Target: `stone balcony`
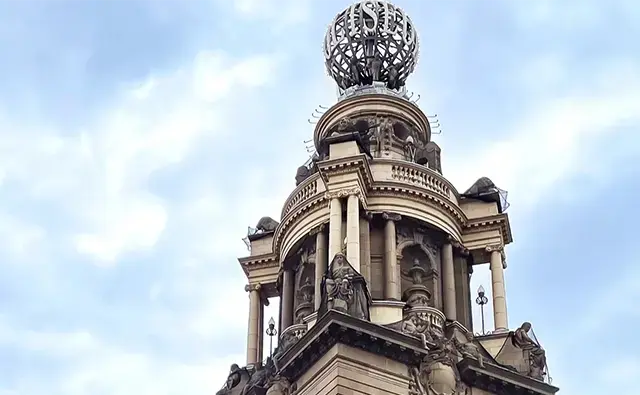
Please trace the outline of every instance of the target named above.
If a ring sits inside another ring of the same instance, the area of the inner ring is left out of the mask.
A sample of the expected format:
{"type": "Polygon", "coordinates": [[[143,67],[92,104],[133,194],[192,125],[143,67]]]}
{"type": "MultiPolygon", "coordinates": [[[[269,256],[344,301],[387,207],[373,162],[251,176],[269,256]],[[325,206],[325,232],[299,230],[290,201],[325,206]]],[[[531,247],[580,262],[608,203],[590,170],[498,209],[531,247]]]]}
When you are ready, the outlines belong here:
{"type": "MultiPolygon", "coordinates": [[[[458,206],[458,193],[450,182],[439,173],[421,165],[405,161],[390,159],[374,159],[369,163],[373,180],[373,184],[388,185],[396,184],[416,188],[422,191],[435,194],[458,206]]],[[[308,203],[323,196],[326,191],[326,184],[322,181],[319,173],[315,173],[305,180],[289,195],[284,204],[281,214],[281,218],[285,218],[289,214],[308,203]]]]}

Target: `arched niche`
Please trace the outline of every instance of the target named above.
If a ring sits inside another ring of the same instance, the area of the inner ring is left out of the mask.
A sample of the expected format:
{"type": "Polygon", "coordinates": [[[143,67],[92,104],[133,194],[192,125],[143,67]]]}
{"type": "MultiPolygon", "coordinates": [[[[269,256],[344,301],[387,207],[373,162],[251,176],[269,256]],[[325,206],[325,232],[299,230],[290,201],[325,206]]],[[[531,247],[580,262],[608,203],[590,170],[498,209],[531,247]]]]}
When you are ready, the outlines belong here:
{"type": "Polygon", "coordinates": [[[302,319],[313,312],[314,308],[315,276],[315,245],[311,243],[302,247],[297,254],[298,264],[295,270],[294,305],[294,323],[302,323],[302,319]]]}
{"type": "MultiPolygon", "coordinates": [[[[435,258],[431,252],[423,245],[415,241],[406,241],[397,247],[400,252],[398,262],[400,266],[400,292],[404,300],[404,292],[413,285],[412,280],[408,270],[417,263],[420,266],[426,271],[427,275],[424,279],[424,285],[426,285],[432,296],[436,291],[433,281],[430,281],[435,271],[435,258]]],[[[433,296],[429,302],[429,306],[434,306],[433,300],[433,296]]]]}

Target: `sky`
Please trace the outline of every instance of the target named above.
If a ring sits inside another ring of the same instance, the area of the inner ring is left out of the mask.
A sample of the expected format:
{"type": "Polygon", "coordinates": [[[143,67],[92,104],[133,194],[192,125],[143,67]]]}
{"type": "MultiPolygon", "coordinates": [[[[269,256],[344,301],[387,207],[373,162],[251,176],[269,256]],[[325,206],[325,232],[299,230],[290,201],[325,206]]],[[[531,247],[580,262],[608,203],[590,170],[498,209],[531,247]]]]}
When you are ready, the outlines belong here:
{"type": "MultiPolygon", "coordinates": [[[[201,395],[215,393],[223,384],[231,363],[244,363],[248,304],[244,275],[236,259],[249,254],[241,239],[264,214],[278,219],[282,203],[294,187],[295,169],[308,158],[304,143],[314,132],[307,120],[317,106],[336,103],[335,87],[325,72],[321,47],[327,25],[349,0],[0,0],[0,395],[201,395]]],[[[547,351],[550,373],[562,393],[635,395],[640,384],[640,343],[636,342],[640,311],[640,267],[634,246],[637,234],[640,157],[640,46],[640,6],[633,1],[561,0],[395,0],[413,19],[421,40],[421,61],[406,86],[420,96],[419,105],[426,114],[437,115],[443,128],[433,138],[442,148],[443,173],[462,192],[483,175],[509,191],[510,219],[515,242],[507,247],[506,285],[510,328],[531,320],[537,338],[547,351]]],[[[477,267],[471,284],[491,290],[487,265],[477,267]]],[[[278,313],[273,302],[265,318],[278,313]]],[[[484,314],[492,327],[490,304],[484,314]]]]}

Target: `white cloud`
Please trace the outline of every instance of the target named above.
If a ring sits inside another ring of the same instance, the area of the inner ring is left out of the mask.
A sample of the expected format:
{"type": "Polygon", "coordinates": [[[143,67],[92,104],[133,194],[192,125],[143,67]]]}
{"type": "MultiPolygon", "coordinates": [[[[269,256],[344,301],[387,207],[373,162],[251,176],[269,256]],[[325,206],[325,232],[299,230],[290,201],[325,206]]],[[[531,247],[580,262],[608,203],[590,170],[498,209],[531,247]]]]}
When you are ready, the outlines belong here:
{"type": "MultiPolygon", "coordinates": [[[[49,199],[64,203],[70,214],[78,215],[83,224],[73,239],[79,252],[88,254],[105,263],[113,263],[122,252],[153,248],[166,225],[167,215],[165,203],[148,191],[147,182],[151,174],[183,160],[199,140],[218,136],[224,132],[225,113],[228,109],[224,99],[232,98],[240,89],[244,95],[247,90],[267,84],[275,75],[276,58],[271,56],[257,56],[239,60],[232,59],[223,53],[203,51],[197,55],[192,65],[182,70],[161,75],[153,75],[140,84],[125,91],[96,119],[86,125],[86,132],[70,137],[61,131],[29,125],[33,135],[23,136],[12,134],[0,146],[0,166],[3,170],[5,180],[17,180],[25,185],[34,197],[49,199]]],[[[4,130],[23,129],[28,125],[15,121],[4,130]]]]}
{"type": "Polygon", "coordinates": [[[7,345],[65,360],[64,372],[52,388],[51,383],[37,382],[18,382],[17,388],[5,389],[6,393],[25,393],[29,391],[58,394],[77,395],[96,392],[122,395],[135,394],[146,394],[169,395],[179,393],[202,395],[214,393],[223,384],[232,361],[242,361],[244,355],[219,355],[198,363],[185,364],[177,360],[168,360],[141,353],[130,352],[106,343],[86,332],[76,332],[60,333],[19,330],[10,326],[0,316],[0,345],[7,345]]]}
{"type": "Polygon", "coordinates": [[[311,4],[310,0],[234,0],[233,3],[235,11],[242,15],[252,19],[260,19],[270,21],[273,28],[278,30],[291,25],[305,21],[309,16],[311,4]]]}
{"type": "MultiPolygon", "coordinates": [[[[579,167],[588,160],[585,149],[597,138],[616,132],[616,127],[630,121],[640,119],[640,82],[637,72],[626,63],[612,64],[594,77],[589,85],[560,97],[553,97],[541,100],[514,125],[512,133],[507,133],[505,139],[479,148],[477,157],[460,158],[447,168],[446,176],[462,189],[470,185],[481,176],[487,175],[499,186],[509,190],[511,199],[518,199],[519,210],[530,207],[546,195],[554,185],[568,175],[581,171],[579,167]],[[475,163],[473,172],[465,165],[470,159],[475,163]]],[[[589,164],[595,166],[592,159],[589,164]]]]}

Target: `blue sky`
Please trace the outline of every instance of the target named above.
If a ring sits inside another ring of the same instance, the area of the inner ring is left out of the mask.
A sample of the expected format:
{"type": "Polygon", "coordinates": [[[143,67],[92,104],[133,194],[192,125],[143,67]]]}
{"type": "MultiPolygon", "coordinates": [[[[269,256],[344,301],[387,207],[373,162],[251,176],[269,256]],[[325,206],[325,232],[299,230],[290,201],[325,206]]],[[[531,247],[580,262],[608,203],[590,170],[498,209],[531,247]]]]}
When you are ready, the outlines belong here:
{"type": "MultiPolygon", "coordinates": [[[[293,187],[295,170],[307,157],[303,142],[313,134],[307,119],[316,106],[335,103],[335,89],[323,70],[321,45],[326,25],[349,1],[274,0],[130,1],[0,0],[0,329],[0,395],[209,394],[221,387],[231,362],[244,362],[247,303],[243,275],[235,258],[248,254],[241,239],[263,214],[278,217],[282,203],[293,187]]],[[[442,146],[443,172],[461,191],[485,174],[509,192],[511,221],[515,242],[507,248],[507,301],[511,328],[529,319],[548,354],[553,381],[567,394],[635,394],[640,381],[640,347],[635,340],[640,314],[640,270],[634,245],[640,213],[635,198],[640,191],[636,175],[640,169],[640,59],[636,37],[640,36],[640,7],[632,1],[557,0],[487,1],[397,0],[417,24],[422,46],[420,63],[407,87],[420,94],[423,112],[439,115],[443,133],[433,138],[442,146]]],[[[486,266],[477,269],[473,282],[491,288],[486,266]]]]}

